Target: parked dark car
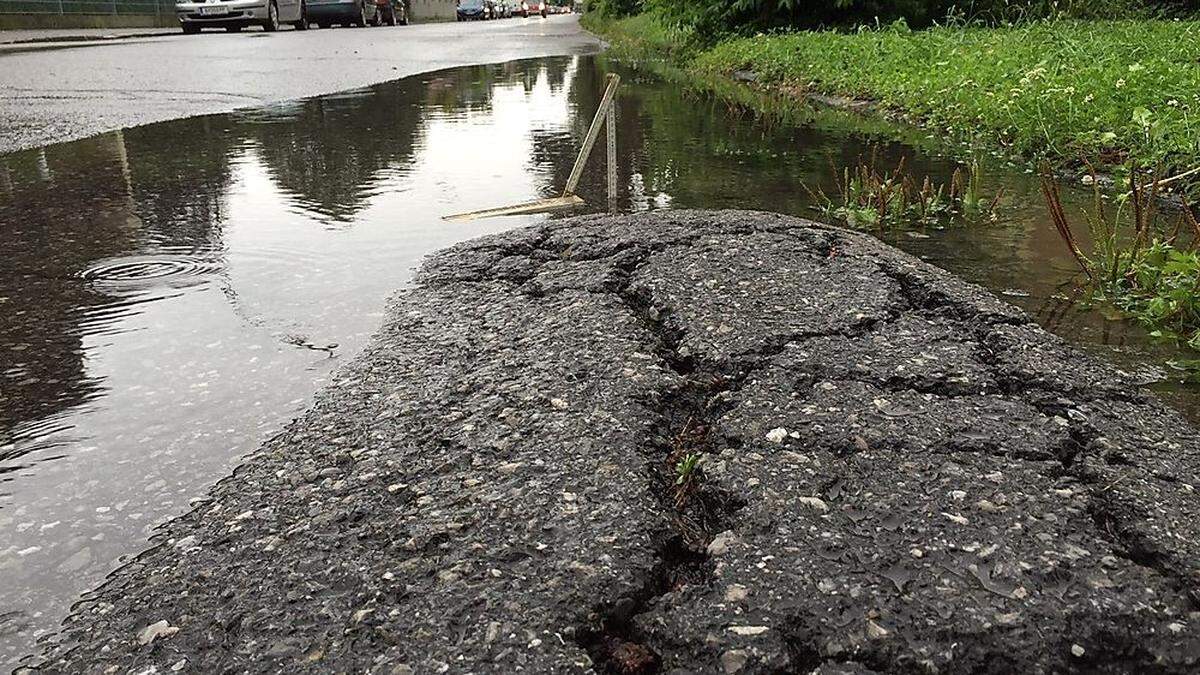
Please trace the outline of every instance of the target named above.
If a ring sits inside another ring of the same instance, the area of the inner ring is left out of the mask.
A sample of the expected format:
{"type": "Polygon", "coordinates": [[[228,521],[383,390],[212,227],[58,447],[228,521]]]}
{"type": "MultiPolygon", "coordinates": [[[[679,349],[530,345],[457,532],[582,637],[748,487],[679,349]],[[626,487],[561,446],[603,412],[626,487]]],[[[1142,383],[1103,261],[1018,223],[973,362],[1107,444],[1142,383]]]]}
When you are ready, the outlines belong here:
{"type": "Polygon", "coordinates": [[[457,17],[458,21],[479,20],[484,20],[489,18],[489,11],[485,0],[458,0],[457,17]]]}
{"type": "Polygon", "coordinates": [[[325,29],[331,25],[354,26],[380,25],[385,22],[392,26],[397,23],[406,24],[408,20],[406,6],[402,0],[305,0],[308,20],[325,29]]]}

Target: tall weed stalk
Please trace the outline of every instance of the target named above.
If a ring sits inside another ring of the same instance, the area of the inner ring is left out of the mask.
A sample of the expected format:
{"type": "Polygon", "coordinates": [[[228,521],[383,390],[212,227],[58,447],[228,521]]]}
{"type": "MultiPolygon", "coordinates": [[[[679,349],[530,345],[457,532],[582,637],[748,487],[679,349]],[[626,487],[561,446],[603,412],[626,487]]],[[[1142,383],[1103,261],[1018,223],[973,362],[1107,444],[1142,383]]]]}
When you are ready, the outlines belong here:
{"type": "Polygon", "coordinates": [[[1058,184],[1047,166],[1042,172],[1042,188],[1054,227],[1087,278],[1088,291],[1094,299],[1107,302],[1149,328],[1155,336],[1183,342],[1193,349],[1200,350],[1200,237],[1200,225],[1192,208],[1186,204],[1171,227],[1159,209],[1160,181],[1157,172],[1148,182],[1136,171],[1130,171],[1129,192],[1119,198],[1112,209],[1107,204],[1093,175],[1093,207],[1084,215],[1092,244],[1089,253],[1083,250],[1063,206],[1058,184]]]}

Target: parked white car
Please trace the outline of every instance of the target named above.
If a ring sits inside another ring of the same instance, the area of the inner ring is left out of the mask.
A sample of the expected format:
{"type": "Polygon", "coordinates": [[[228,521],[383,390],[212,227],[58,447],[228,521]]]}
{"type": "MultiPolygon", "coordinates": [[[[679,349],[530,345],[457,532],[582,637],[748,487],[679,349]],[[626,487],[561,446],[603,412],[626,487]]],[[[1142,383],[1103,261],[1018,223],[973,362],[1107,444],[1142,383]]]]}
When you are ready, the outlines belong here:
{"type": "Polygon", "coordinates": [[[304,0],[198,0],[194,2],[176,2],[176,12],[184,33],[193,34],[206,27],[223,28],[230,32],[236,32],[247,26],[260,25],[267,31],[276,31],[282,23],[290,23],[300,30],[306,29],[308,25],[304,0]]]}

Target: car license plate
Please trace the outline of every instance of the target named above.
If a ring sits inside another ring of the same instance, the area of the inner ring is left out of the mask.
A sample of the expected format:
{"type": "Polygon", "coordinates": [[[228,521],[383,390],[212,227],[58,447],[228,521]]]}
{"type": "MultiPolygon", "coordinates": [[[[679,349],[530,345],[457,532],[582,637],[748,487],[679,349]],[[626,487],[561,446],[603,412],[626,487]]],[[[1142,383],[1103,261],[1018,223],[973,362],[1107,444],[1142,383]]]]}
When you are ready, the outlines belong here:
{"type": "Polygon", "coordinates": [[[200,14],[205,16],[216,15],[222,15],[227,13],[226,8],[224,7],[217,6],[215,7],[200,7],[200,14]]]}

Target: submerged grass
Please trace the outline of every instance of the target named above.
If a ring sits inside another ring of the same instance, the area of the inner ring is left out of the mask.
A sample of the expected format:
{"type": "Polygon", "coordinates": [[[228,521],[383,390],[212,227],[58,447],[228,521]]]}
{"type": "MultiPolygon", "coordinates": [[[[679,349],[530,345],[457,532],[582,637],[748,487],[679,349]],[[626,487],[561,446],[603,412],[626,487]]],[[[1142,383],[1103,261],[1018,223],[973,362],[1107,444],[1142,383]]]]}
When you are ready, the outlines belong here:
{"type": "Polygon", "coordinates": [[[906,172],[906,161],[903,157],[891,171],[880,169],[878,153],[873,152],[869,160],[854,167],[845,167],[839,172],[835,167],[832,172],[837,178],[837,190],[834,198],[819,188],[809,190],[817,209],[825,215],[860,229],[877,230],[914,225],[924,225],[968,217],[980,217],[994,220],[1000,193],[989,200],[983,197],[981,189],[981,170],[978,161],[972,162],[965,170],[957,169],[948,184],[937,183],[927,176],[918,182],[906,172]]]}
{"type": "MultiPolygon", "coordinates": [[[[735,39],[704,49],[686,30],[670,28],[651,13],[613,22],[589,18],[586,26],[609,37],[616,47],[633,56],[654,54],[676,61],[694,73],[708,75],[752,71],[757,82],[785,90],[832,94],[874,101],[883,108],[952,137],[979,139],[1021,157],[1047,159],[1063,165],[1086,162],[1105,168],[1162,166],[1177,174],[1200,163],[1200,22],[1156,20],[1089,21],[1049,21],[1004,28],[944,27],[921,31],[887,28],[848,33],[803,32],[735,39]]],[[[1186,181],[1193,191],[1199,183],[1186,181]]]]}

